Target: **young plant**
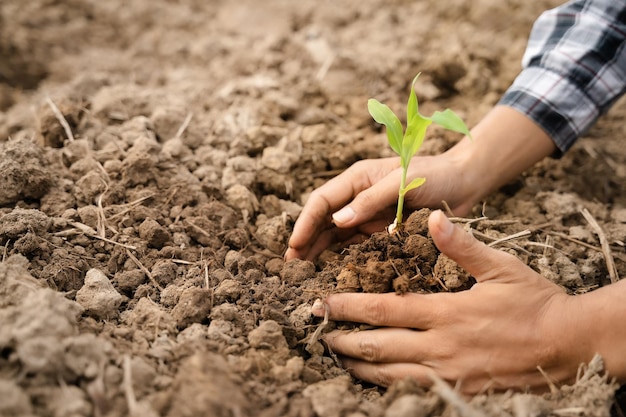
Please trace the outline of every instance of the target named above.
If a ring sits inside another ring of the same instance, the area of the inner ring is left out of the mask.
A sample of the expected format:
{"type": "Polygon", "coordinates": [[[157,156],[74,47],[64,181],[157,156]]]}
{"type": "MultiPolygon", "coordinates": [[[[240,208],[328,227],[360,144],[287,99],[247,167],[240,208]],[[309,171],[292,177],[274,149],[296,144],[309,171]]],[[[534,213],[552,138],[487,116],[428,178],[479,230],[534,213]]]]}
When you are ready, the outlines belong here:
{"type": "Polygon", "coordinates": [[[447,109],[442,112],[437,111],[430,117],[425,117],[418,112],[418,103],[414,86],[420,74],[418,73],[411,83],[411,89],[407,105],[407,126],[404,132],[400,120],[387,105],[381,103],[375,99],[368,99],[368,111],[376,122],[385,126],[390,147],[400,156],[402,174],[400,183],[396,217],[394,222],[389,228],[390,233],[402,227],[404,199],[407,192],[417,188],[426,182],[426,178],[416,178],[407,184],[407,172],[411,159],[419,150],[423,142],[428,126],[433,123],[450,130],[464,134],[471,138],[470,132],[463,120],[451,110],[447,109]]]}

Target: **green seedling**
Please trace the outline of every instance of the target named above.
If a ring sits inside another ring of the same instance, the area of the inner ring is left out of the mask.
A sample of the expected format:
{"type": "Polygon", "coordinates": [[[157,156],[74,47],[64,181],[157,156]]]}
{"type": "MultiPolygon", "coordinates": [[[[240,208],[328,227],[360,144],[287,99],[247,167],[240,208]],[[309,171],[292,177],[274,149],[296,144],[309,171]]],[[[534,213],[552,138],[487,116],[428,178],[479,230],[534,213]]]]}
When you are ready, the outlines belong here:
{"type": "Polygon", "coordinates": [[[385,126],[389,144],[393,151],[397,153],[400,157],[402,172],[400,184],[396,216],[394,223],[389,228],[390,233],[402,227],[404,199],[407,192],[417,188],[425,183],[426,178],[416,178],[407,184],[407,173],[411,159],[419,150],[424,140],[427,128],[434,123],[446,129],[464,134],[471,138],[469,130],[461,118],[451,110],[447,109],[442,112],[437,111],[430,117],[425,117],[418,112],[418,103],[414,86],[420,74],[418,73],[411,83],[411,89],[407,105],[407,126],[405,132],[399,119],[388,106],[373,98],[368,100],[368,111],[376,122],[385,126]]]}

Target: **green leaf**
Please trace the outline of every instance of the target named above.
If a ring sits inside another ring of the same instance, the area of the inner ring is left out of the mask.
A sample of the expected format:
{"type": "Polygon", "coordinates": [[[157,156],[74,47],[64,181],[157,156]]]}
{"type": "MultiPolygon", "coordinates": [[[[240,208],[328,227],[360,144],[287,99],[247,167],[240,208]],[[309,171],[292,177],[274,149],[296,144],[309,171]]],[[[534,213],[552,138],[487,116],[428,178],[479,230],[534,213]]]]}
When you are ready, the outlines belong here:
{"type": "Polygon", "coordinates": [[[375,99],[368,99],[368,110],[373,119],[378,123],[385,125],[388,139],[390,146],[396,153],[400,155],[402,150],[403,129],[399,119],[387,105],[381,103],[375,99]]]}
{"type": "Polygon", "coordinates": [[[412,120],[418,115],[418,103],[414,87],[417,80],[421,73],[418,73],[414,78],[411,84],[410,94],[407,105],[407,125],[411,125],[412,120]]]}
{"type": "Polygon", "coordinates": [[[437,111],[429,118],[433,122],[444,128],[466,135],[471,139],[471,135],[466,125],[462,119],[455,113],[451,109],[447,109],[442,112],[437,111]]]}
{"type": "Polygon", "coordinates": [[[426,179],[427,178],[419,177],[421,178],[416,178],[411,181],[404,189],[404,193],[419,187],[425,183],[426,179]]]}
{"type": "Polygon", "coordinates": [[[428,126],[432,123],[430,119],[425,118],[418,114],[411,120],[411,121],[404,136],[402,143],[402,158],[403,166],[408,166],[410,160],[419,150],[423,143],[428,126]]]}

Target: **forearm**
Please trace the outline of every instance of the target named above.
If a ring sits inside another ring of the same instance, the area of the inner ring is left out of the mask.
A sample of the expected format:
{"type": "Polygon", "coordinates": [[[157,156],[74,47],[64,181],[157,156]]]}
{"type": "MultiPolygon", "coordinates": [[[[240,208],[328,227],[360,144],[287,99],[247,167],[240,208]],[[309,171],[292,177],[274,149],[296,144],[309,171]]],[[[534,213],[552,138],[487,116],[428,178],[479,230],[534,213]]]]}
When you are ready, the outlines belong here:
{"type": "Polygon", "coordinates": [[[477,201],[509,182],[537,162],[553,153],[556,148],[554,143],[542,129],[527,117],[516,110],[506,106],[497,106],[472,129],[473,142],[465,138],[449,151],[451,156],[458,159],[463,164],[468,186],[475,189],[473,198],[477,201]]]}

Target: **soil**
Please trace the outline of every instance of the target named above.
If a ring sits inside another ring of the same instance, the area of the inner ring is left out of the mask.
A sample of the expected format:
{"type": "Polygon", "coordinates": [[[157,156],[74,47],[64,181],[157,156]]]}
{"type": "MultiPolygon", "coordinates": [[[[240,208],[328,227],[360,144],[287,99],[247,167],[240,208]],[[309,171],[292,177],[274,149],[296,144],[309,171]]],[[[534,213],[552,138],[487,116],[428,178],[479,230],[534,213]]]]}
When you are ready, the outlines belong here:
{"type": "MultiPolygon", "coordinates": [[[[316,263],[282,258],[292,226],[310,192],[357,160],[391,155],[383,131],[370,120],[365,103],[372,96],[401,111],[412,76],[422,71],[417,90],[425,114],[450,106],[472,125],[492,106],[515,77],[533,19],[559,1],[365,1],[175,1],[3,0],[0,6],[0,394],[1,416],[282,416],[357,417],[461,415],[608,415],[617,386],[594,361],[574,385],[558,387],[551,394],[491,393],[461,399],[448,389],[425,390],[407,379],[385,390],[352,379],[313,337],[321,323],[309,314],[314,300],[333,291],[462,291],[472,286],[472,278],[436,250],[423,224],[427,211],[417,211],[409,219],[404,239],[378,233],[362,244],[324,253],[316,263]]],[[[609,284],[610,274],[597,232],[581,213],[587,208],[607,240],[618,276],[626,276],[626,155],[622,142],[626,104],[621,100],[565,157],[543,161],[476,207],[469,226],[488,243],[528,229],[531,234],[499,244],[574,294],[609,284]]],[[[432,129],[421,152],[434,155],[452,146],[459,135],[432,129]]]]}

